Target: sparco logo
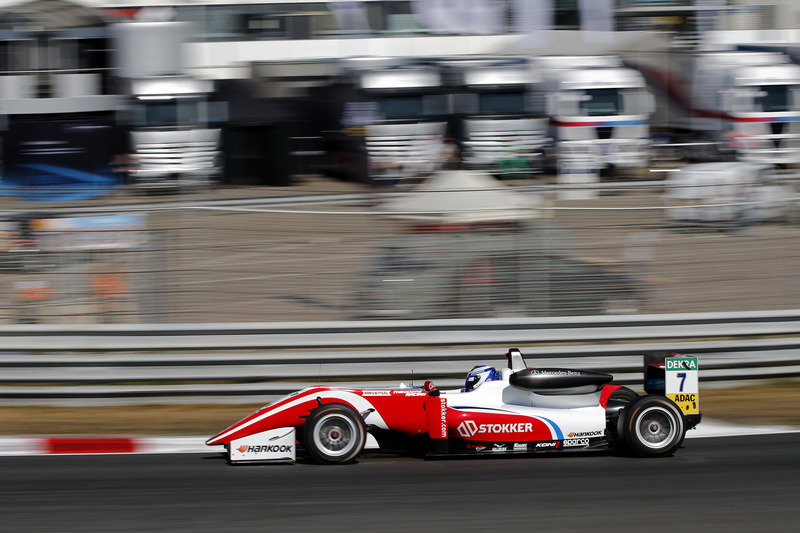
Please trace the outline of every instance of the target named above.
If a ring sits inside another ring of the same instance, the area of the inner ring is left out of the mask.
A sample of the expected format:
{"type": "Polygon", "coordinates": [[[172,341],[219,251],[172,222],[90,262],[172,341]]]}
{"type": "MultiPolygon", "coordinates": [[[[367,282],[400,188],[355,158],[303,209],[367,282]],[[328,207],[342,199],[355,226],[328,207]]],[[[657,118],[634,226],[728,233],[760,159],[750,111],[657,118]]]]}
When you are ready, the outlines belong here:
{"type": "Polygon", "coordinates": [[[579,438],[577,439],[568,439],[563,441],[563,447],[585,446],[589,446],[589,438],[579,438]]]}
{"type": "Polygon", "coordinates": [[[292,451],[292,445],[242,445],[237,448],[237,451],[241,453],[283,453],[292,451]]]}
{"type": "Polygon", "coordinates": [[[495,424],[477,424],[471,420],[466,420],[457,427],[458,432],[462,437],[467,438],[471,437],[479,433],[509,433],[532,432],[533,423],[517,423],[495,424]]]}

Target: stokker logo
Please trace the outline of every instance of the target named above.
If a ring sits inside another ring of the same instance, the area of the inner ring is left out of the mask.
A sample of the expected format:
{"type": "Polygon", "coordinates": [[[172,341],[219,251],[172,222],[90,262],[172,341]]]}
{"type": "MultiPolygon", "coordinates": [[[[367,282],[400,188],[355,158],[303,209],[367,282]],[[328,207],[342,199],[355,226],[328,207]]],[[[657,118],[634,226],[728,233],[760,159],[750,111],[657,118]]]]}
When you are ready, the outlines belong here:
{"type": "Polygon", "coordinates": [[[465,438],[471,437],[477,433],[477,425],[474,421],[468,420],[463,422],[458,426],[457,430],[460,435],[465,438]]]}
{"type": "Polygon", "coordinates": [[[242,445],[237,448],[237,451],[241,453],[283,453],[292,451],[292,445],[242,445]]]}
{"type": "Polygon", "coordinates": [[[533,423],[528,423],[484,424],[477,425],[473,420],[464,420],[457,428],[458,433],[464,438],[469,438],[481,433],[510,433],[533,432],[533,423]]]}

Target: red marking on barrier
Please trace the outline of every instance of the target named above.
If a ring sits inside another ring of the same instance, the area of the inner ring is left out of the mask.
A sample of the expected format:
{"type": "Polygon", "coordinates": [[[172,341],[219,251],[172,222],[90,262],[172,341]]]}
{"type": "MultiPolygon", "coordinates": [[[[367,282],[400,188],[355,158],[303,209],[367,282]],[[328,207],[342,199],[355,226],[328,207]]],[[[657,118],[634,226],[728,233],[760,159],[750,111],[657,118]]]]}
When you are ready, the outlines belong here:
{"type": "Polygon", "coordinates": [[[137,451],[136,440],[129,438],[88,438],[81,437],[77,438],[48,438],[44,439],[45,454],[75,454],[86,453],[90,454],[107,453],[133,453],[137,451]]]}

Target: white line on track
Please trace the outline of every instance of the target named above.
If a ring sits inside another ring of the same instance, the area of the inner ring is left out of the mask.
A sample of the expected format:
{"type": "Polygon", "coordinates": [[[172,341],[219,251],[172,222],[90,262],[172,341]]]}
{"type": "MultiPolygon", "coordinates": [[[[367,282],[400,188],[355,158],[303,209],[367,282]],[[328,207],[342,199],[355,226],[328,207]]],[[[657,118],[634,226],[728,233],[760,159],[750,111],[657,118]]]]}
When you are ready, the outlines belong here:
{"type": "Polygon", "coordinates": [[[726,437],[756,435],[778,434],[795,433],[800,432],[800,428],[789,426],[774,425],[768,426],[762,426],[740,425],[714,420],[704,420],[695,429],[687,432],[686,438],[726,437]]]}
{"type": "MultiPolygon", "coordinates": [[[[167,454],[208,453],[223,452],[223,446],[205,446],[206,436],[189,436],[185,437],[132,437],[138,442],[137,451],[130,453],[139,454],[167,454]]],[[[713,420],[703,420],[696,429],[687,432],[687,438],[731,437],[738,436],[779,434],[796,433],[800,432],[800,428],[789,426],[774,425],[770,426],[755,426],[739,425],[713,420]]],[[[30,436],[0,436],[0,456],[47,455],[46,447],[42,445],[42,440],[48,437],[30,436]]],[[[75,453],[70,455],[92,455],[92,453],[75,453]]],[[[94,453],[98,455],[108,453],[94,453]]]]}

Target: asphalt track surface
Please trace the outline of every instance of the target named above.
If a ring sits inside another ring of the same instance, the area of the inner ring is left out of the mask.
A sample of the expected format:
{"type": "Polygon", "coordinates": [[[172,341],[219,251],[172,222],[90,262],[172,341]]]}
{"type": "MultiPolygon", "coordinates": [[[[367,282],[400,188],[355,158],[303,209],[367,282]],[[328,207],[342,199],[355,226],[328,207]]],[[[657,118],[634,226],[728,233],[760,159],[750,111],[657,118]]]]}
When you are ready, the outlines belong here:
{"type": "Polygon", "coordinates": [[[605,452],[524,457],[428,460],[389,456],[365,458],[355,465],[326,467],[312,464],[229,466],[219,454],[0,457],[0,531],[94,532],[131,531],[207,532],[294,531],[374,532],[485,531],[620,531],[673,532],[679,531],[770,532],[797,531],[797,498],[800,490],[800,433],[687,440],[675,456],[661,459],[643,459],[605,452]]]}

